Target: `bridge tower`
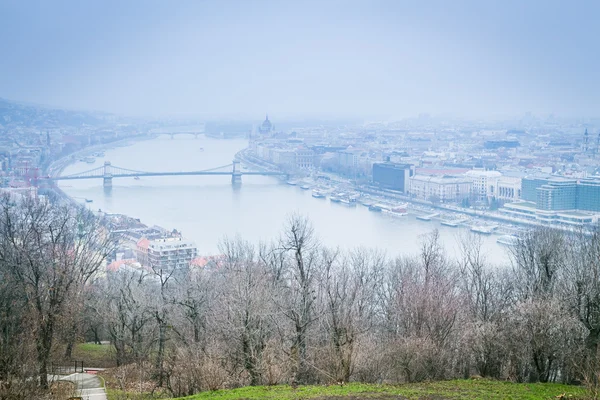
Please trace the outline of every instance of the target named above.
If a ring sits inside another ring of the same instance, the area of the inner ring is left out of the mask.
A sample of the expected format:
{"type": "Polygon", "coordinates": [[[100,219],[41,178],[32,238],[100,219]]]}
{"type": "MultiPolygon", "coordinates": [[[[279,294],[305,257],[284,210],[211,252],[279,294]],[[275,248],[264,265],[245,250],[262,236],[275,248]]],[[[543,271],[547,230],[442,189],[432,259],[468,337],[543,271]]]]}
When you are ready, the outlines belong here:
{"type": "Polygon", "coordinates": [[[232,182],[233,185],[238,185],[242,183],[242,174],[239,168],[239,161],[235,159],[233,161],[232,182]]]}
{"type": "Polygon", "coordinates": [[[106,161],[104,162],[103,175],[103,185],[105,188],[112,187],[112,180],[111,163],[110,161],[106,161]]]}

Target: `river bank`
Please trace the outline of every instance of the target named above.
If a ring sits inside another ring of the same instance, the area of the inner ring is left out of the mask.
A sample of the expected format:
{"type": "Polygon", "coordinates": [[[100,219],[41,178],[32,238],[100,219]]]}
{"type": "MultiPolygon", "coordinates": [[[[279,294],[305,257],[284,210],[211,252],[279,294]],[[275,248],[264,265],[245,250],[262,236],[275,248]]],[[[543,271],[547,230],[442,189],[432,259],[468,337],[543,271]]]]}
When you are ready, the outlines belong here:
{"type": "Polygon", "coordinates": [[[62,157],[50,163],[44,174],[51,177],[55,177],[60,175],[66,167],[74,163],[79,159],[90,155],[96,152],[104,151],[112,148],[128,146],[140,141],[156,139],[159,135],[157,134],[150,134],[148,135],[138,135],[111,142],[90,146],[88,146],[62,157]]]}

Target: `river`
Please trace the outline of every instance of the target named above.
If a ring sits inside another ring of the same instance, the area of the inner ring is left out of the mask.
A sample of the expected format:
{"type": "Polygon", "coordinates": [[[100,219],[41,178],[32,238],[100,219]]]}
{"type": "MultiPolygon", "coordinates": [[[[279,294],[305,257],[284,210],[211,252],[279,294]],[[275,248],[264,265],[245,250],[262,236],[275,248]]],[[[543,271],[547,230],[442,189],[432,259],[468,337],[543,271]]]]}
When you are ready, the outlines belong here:
{"type": "MultiPolygon", "coordinates": [[[[200,254],[217,254],[219,240],[225,236],[238,235],[253,242],[275,239],[279,234],[288,215],[295,212],[308,216],[320,241],[326,245],[346,249],[360,246],[381,248],[391,255],[417,254],[420,236],[438,228],[444,246],[450,255],[457,255],[459,238],[469,235],[467,229],[441,226],[437,221],[418,221],[414,216],[396,217],[385,214],[371,212],[362,205],[351,208],[322,199],[313,198],[310,191],[281,183],[276,177],[244,176],[242,185],[236,189],[231,184],[229,176],[173,177],[148,177],[137,180],[130,178],[113,179],[112,190],[103,189],[102,179],[61,181],[60,186],[64,192],[82,203],[88,198],[94,201],[86,204],[92,209],[124,214],[141,219],[145,224],[180,230],[185,237],[196,242],[200,254]]],[[[230,164],[235,154],[248,145],[246,140],[222,140],[182,135],[176,135],[173,139],[169,136],[161,136],[156,139],[136,142],[129,146],[105,149],[105,157],[98,157],[93,165],[79,161],[66,167],[62,175],[80,172],[103,165],[104,161],[110,161],[113,166],[142,171],[179,171],[202,170],[230,164]]],[[[504,264],[507,258],[506,248],[496,243],[496,236],[480,236],[488,259],[495,264],[504,264]]]]}

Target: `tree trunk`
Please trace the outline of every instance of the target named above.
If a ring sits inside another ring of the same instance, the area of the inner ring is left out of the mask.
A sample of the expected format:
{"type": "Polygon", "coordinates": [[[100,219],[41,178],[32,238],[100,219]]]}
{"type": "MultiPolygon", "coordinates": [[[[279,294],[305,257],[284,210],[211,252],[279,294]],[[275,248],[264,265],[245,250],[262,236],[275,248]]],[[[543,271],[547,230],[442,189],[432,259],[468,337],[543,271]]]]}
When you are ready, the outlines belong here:
{"type": "Polygon", "coordinates": [[[47,366],[50,355],[52,345],[54,316],[49,314],[45,322],[42,317],[39,326],[39,334],[37,340],[37,356],[39,371],[40,386],[44,389],[48,389],[48,376],[47,366]]]}
{"type": "Polygon", "coordinates": [[[163,364],[165,348],[166,334],[166,324],[161,320],[159,320],[159,335],[158,348],[156,362],[156,367],[158,374],[158,379],[157,383],[158,387],[162,387],[164,382],[163,383],[164,377],[163,364]]]}

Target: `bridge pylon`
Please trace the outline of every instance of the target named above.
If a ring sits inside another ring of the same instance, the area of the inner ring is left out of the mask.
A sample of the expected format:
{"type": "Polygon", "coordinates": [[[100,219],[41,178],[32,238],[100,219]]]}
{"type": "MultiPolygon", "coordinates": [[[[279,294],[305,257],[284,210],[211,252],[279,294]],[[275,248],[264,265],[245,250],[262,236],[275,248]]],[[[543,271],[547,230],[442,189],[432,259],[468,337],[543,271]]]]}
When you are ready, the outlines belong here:
{"type": "Polygon", "coordinates": [[[239,161],[234,159],[233,162],[232,181],[232,185],[238,185],[242,183],[242,174],[239,168],[239,161]]]}
{"type": "Polygon", "coordinates": [[[109,161],[105,161],[104,163],[103,176],[103,185],[105,188],[112,187],[112,181],[111,162],[109,161]]]}

